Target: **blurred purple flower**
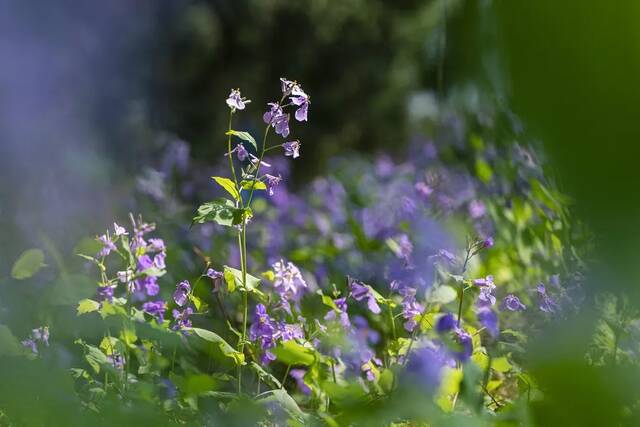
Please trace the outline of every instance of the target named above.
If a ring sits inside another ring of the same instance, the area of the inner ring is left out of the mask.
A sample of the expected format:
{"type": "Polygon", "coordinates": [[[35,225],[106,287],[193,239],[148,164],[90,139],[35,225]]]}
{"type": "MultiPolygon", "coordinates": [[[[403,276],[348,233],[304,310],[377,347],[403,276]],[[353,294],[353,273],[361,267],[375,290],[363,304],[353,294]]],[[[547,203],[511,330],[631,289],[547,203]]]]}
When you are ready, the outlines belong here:
{"type": "Polygon", "coordinates": [[[556,302],[552,297],[547,294],[544,284],[538,284],[536,289],[538,294],[539,300],[539,307],[541,311],[549,313],[555,313],[558,306],[556,302]]]}
{"type": "Polygon", "coordinates": [[[173,298],[177,305],[181,307],[184,306],[188,299],[188,296],[191,291],[190,283],[186,279],[177,285],[174,293],[173,298]]]}
{"type": "Polygon", "coordinates": [[[166,308],[166,303],[161,300],[147,302],[143,304],[143,311],[149,314],[155,318],[158,324],[162,324],[164,321],[164,316],[166,308]]]}
{"type": "Polygon", "coordinates": [[[351,296],[357,301],[367,300],[367,305],[369,310],[375,314],[379,314],[381,311],[371,290],[368,286],[354,280],[351,280],[350,287],[351,296]]]}
{"type": "Polygon", "coordinates": [[[98,239],[103,245],[102,249],[99,251],[97,256],[101,257],[105,257],[109,255],[112,250],[116,250],[116,246],[115,245],[110,238],[106,234],[102,234],[98,239]]]}
{"type": "Polygon", "coordinates": [[[186,328],[191,328],[192,324],[190,317],[193,313],[193,309],[190,307],[186,307],[184,310],[180,311],[176,309],[172,309],[172,315],[175,321],[175,322],[171,329],[174,330],[180,330],[186,328]]]}
{"type": "Polygon", "coordinates": [[[273,286],[280,295],[282,299],[287,300],[296,297],[301,292],[303,288],[307,288],[307,284],[303,278],[299,269],[291,262],[287,262],[286,265],[283,259],[273,264],[272,267],[274,271],[275,277],[273,286]]]}
{"type": "Polygon", "coordinates": [[[498,323],[499,321],[498,316],[490,307],[486,306],[480,306],[477,311],[477,316],[480,323],[489,332],[491,336],[495,338],[499,335],[499,330],[498,323]]]}
{"type": "Polygon", "coordinates": [[[518,297],[512,294],[508,294],[503,300],[501,304],[501,308],[511,311],[521,311],[526,309],[526,305],[522,304],[518,297]]]}
{"type": "Polygon", "coordinates": [[[436,327],[436,331],[441,334],[448,332],[452,330],[456,327],[456,319],[452,313],[446,313],[437,320],[436,327]]]}
{"type": "Polygon", "coordinates": [[[127,233],[125,228],[120,226],[116,223],[114,223],[114,232],[115,236],[119,236],[126,235],[129,233],[127,233]]]}
{"type": "Polygon", "coordinates": [[[477,219],[485,215],[486,211],[486,208],[484,203],[480,200],[472,200],[469,204],[469,213],[472,219],[477,219]]]}
{"type": "Polygon", "coordinates": [[[306,373],[306,370],[300,369],[292,369],[290,372],[290,376],[295,379],[298,388],[303,394],[307,395],[311,395],[311,389],[306,385],[304,381],[304,377],[306,373]]]}
{"type": "Polygon", "coordinates": [[[334,302],[339,311],[337,312],[333,309],[325,315],[324,319],[329,321],[336,320],[337,316],[339,315],[341,325],[346,329],[351,326],[348,313],[348,306],[345,297],[342,298],[334,299],[334,302]]]}
{"type": "Polygon", "coordinates": [[[265,182],[267,186],[269,196],[273,196],[274,194],[274,188],[279,185],[282,179],[281,175],[276,176],[268,174],[264,174],[265,180],[265,182]]]}

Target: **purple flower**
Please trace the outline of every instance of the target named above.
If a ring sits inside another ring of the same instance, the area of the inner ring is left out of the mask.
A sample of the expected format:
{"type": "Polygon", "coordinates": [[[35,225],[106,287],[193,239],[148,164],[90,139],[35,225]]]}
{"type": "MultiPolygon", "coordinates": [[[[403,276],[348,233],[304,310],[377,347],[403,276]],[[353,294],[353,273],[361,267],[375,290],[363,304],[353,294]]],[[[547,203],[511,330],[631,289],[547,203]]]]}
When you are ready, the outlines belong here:
{"type": "Polygon", "coordinates": [[[159,292],[159,286],[157,282],[157,278],[154,276],[148,276],[135,280],[135,290],[139,290],[143,288],[148,296],[156,296],[159,292]]]}
{"type": "Polygon", "coordinates": [[[289,115],[284,113],[281,106],[276,103],[269,103],[270,110],[266,112],[263,116],[264,122],[271,125],[275,130],[276,134],[280,135],[285,139],[289,134],[289,115]]]}
{"type": "Polygon", "coordinates": [[[179,283],[176,287],[176,289],[173,295],[173,298],[177,305],[181,307],[184,306],[188,299],[188,296],[191,291],[191,287],[189,282],[186,280],[179,283]]]}
{"type": "Polygon", "coordinates": [[[179,330],[191,327],[192,323],[189,317],[193,314],[193,310],[190,306],[181,311],[174,309],[172,311],[172,315],[175,321],[175,322],[171,329],[174,330],[179,330]]]}
{"type": "Polygon", "coordinates": [[[452,330],[456,327],[456,320],[452,313],[446,313],[445,315],[441,316],[438,320],[436,324],[436,331],[439,333],[443,333],[448,332],[452,330]]]}
{"type": "Polygon", "coordinates": [[[116,250],[116,246],[106,234],[102,234],[98,239],[103,245],[102,249],[98,252],[98,256],[101,257],[105,257],[109,255],[112,250],[116,250]]]}
{"type": "Polygon", "coordinates": [[[110,355],[107,355],[107,359],[115,369],[122,370],[124,369],[125,360],[123,356],[116,352],[114,352],[110,355]]]}
{"type": "Polygon", "coordinates": [[[421,181],[415,183],[414,188],[423,199],[427,199],[433,192],[435,190],[429,186],[425,183],[421,181]]]}
{"type": "Polygon", "coordinates": [[[470,357],[473,351],[472,336],[461,328],[456,328],[455,333],[456,341],[460,347],[460,351],[453,352],[454,357],[461,362],[466,362],[470,357]]]}
{"type": "Polygon", "coordinates": [[[32,330],[32,336],[34,340],[43,342],[46,346],[49,346],[49,330],[48,326],[43,326],[45,327],[40,327],[32,330]]]}
{"type": "Polygon", "coordinates": [[[486,306],[480,306],[477,311],[477,316],[479,321],[494,338],[499,335],[498,320],[498,316],[490,307],[486,306]]]}
{"type": "Polygon", "coordinates": [[[303,394],[307,395],[311,395],[311,389],[306,385],[304,381],[304,377],[306,373],[306,370],[300,369],[292,369],[290,372],[291,377],[295,379],[298,388],[303,394]]]}
{"type": "Polygon", "coordinates": [[[308,108],[310,101],[308,96],[297,84],[292,90],[290,99],[292,103],[298,107],[295,113],[296,120],[300,122],[307,121],[308,117],[308,108]]]}
{"type": "Polygon", "coordinates": [[[257,304],[254,313],[251,326],[249,330],[249,338],[253,341],[257,341],[263,351],[261,358],[262,364],[267,364],[271,361],[275,360],[275,355],[268,350],[275,347],[278,333],[278,326],[272,318],[267,314],[266,307],[262,304],[257,304]]]}
{"type": "Polygon", "coordinates": [[[472,219],[477,219],[485,215],[486,211],[486,208],[484,203],[480,200],[472,200],[469,204],[468,210],[470,215],[472,219]]]}
{"type": "Polygon", "coordinates": [[[482,248],[490,248],[494,246],[494,239],[491,237],[487,237],[482,243],[482,248]]]}
{"type": "Polygon", "coordinates": [[[375,297],[372,292],[370,287],[369,287],[352,279],[350,284],[351,290],[351,296],[357,301],[367,300],[367,305],[369,310],[375,314],[379,314],[381,310],[376,301],[375,297]]]}
{"type": "Polygon", "coordinates": [[[28,339],[21,341],[21,343],[23,346],[28,348],[31,349],[32,353],[37,354],[38,354],[38,350],[36,342],[32,339],[28,339]]]}
{"type": "Polygon", "coordinates": [[[143,255],[138,258],[138,260],[137,267],[140,272],[144,271],[152,267],[153,265],[153,261],[150,257],[149,255],[143,255]]]}
{"type": "Polygon", "coordinates": [[[401,304],[402,308],[402,315],[405,320],[404,326],[405,330],[412,332],[417,325],[416,317],[422,313],[423,309],[422,305],[418,303],[415,296],[416,292],[415,288],[405,287],[400,292],[404,297],[401,304]]]}
{"type": "Polygon", "coordinates": [[[521,311],[526,309],[526,305],[522,304],[518,297],[512,294],[508,294],[503,300],[501,304],[501,308],[511,311],[521,311]]]}
{"type": "Polygon", "coordinates": [[[282,144],[283,147],[285,152],[285,156],[290,156],[294,159],[298,158],[299,156],[300,144],[299,140],[296,140],[292,141],[286,142],[282,144]]]}
{"type": "Polygon", "coordinates": [[[544,284],[541,283],[537,285],[537,291],[539,298],[539,307],[541,311],[549,313],[555,313],[558,306],[555,300],[548,295],[545,288],[544,284]]]}
{"type": "Polygon", "coordinates": [[[97,300],[100,301],[104,301],[113,302],[114,292],[116,285],[108,285],[104,286],[98,286],[97,291],[97,300]]]}
{"type": "Polygon", "coordinates": [[[237,109],[238,110],[243,110],[246,103],[250,103],[251,101],[241,97],[241,93],[240,93],[239,89],[232,89],[229,96],[226,101],[227,105],[233,110],[237,109]]]}
{"type": "Polygon", "coordinates": [[[423,347],[415,351],[410,357],[407,364],[407,373],[406,380],[424,389],[428,393],[432,393],[436,391],[440,384],[442,377],[442,370],[453,362],[441,347],[423,347]]]}
{"type": "Polygon", "coordinates": [[[164,315],[166,308],[166,303],[161,300],[151,302],[147,302],[143,304],[143,311],[147,313],[156,318],[157,324],[162,324],[164,321],[164,315]]]}
{"type": "Polygon", "coordinates": [[[274,194],[274,188],[279,185],[282,179],[281,175],[276,176],[268,174],[264,174],[265,180],[265,182],[267,186],[269,196],[273,196],[274,194]]]}
{"type": "Polygon", "coordinates": [[[128,234],[125,229],[125,228],[120,226],[116,223],[114,221],[114,232],[116,236],[128,235],[126,234],[128,234]]]}
{"type": "Polygon", "coordinates": [[[478,305],[491,306],[496,303],[496,298],[494,294],[494,291],[496,287],[493,281],[493,276],[489,274],[486,278],[474,279],[473,284],[480,287],[480,293],[478,297],[478,305]]]}
{"type": "Polygon", "coordinates": [[[165,260],[166,256],[166,252],[161,252],[157,254],[156,254],[153,260],[153,266],[161,270],[166,268],[165,260]]]}
{"type": "Polygon", "coordinates": [[[152,252],[160,252],[165,251],[166,247],[164,242],[162,239],[158,238],[150,238],[149,241],[149,245],[147,249],[152,252]]]}
{"type": "Polygon", "coordinates": [[[20,342],[23,346],[29,348],[34,354],[38,354],[38,347],[37,343],[42,342],[45,346],[49,346],[49,328],[46,326],[33,329],[30,336],[26,339],[20,342]]]}
{"type": "Polygon", "coordinates": [[[282,299],[287,300],[298,295],[302,290],[303,288],[307,288],[307,285],[301,274],[300,270],[291,262],[285,263],[282,259],[272,265],[275,275],[274,283],[273,286],[280,295],[282,299]]]}
{"type": "Polygon", "coordinates": [[[206,277],[207,276],[212,279],[219,279],[223,277],[223,273],[215,270],[213,268],[209,268],[206,273],[206,277]]]}
{"type": "Polygon", "coordinates": [[[413,251],[413,246],[409,238],[406,234],[401,234],[397,240],[398,246],[399,247],[398,256],[408,262],[411,255],[413,251]]]}
{"type": "Polygon", "coordinates": [[[335,320],[339,314],[341,325],[346,329],[351,326],[348,313],[347,311],[348,307],[346,300],[346,298],[342,297],[344,298],[339,298],[334,300],[335,305],[339,309],[337,313],[335,309],[330,311],[325,315],[324,319],[330,321],[335,320]]]}
{"type": "Polygon", "coordinates": [[[239,143],[234,150],[236,153],[237,157],[239,161],[244,161],[249,155],[248,151],[246,149],[242,143],[239,143]]]}
{"type": "Polygon", "coordinates": [[[130,270],[125,270],[127,271],[119,271],[117,272],[117,276],[118,280],[122,283],[130,283],[133,278],[134,273],[130,270]]]}

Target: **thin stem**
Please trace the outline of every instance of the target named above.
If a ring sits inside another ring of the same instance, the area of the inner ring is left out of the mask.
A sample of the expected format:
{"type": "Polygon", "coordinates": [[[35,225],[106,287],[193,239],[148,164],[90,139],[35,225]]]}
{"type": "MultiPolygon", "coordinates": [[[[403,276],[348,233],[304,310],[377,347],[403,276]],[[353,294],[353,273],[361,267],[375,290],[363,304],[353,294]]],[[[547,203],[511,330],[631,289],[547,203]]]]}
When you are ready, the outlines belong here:
{"type": "MultiPolygon", "coordinates": [[[[462,310],[464,293],[465,289],[464,286],[464,282],[460,282],[459,298],[459,302],[457,318],[457,327],[460,328],[462,310]]],[[[471,247],[468,245],[463,266],[462,266],[460,275],[463,276],[466,271],[468,262],[471,256],[471,247]]]]}
{"type": "Polygon", "coordinates": [[[391,305],[389,303],[388,308],[389,320],[391,324],[392,334],[392,335],[395,341],[397,338],[397,334],[395,322],[391,305]]]}
{"type": "MultiPolygon", "coordinates": [[[[233,161],[231,145],[232,136],[230,132],[232,129],[232,124],[233,110],[230,110],[229,116],[228,127],[228,136],[227,145],[228,150],[227,155],[229,161],[229,165],[234,181],[236,190],[240,195],[240,188],[234,166],[233,161]]],[[[238,203],[243,204],[242,199],[243,198],[239,197],[238,203]]]]}
{"type": "Polygon", "coordinates": [[[281,388],[285,389],[284,388],[284,386],[290,370],[291,366],[291,364],[288,364],[284,375],[281,381],[281,388]]]}
{"type": "MultiPolygon", "coordinates": [[[[248,313],[248,300],[247,277],[247,256],[246,233],[246,222],[243,221],[241,231],[239,234],[239,240],[241,259],[242,282],[243,292],[243,322],[242,333],[239,344],[239,352],[244,354],[244,348],[247,335],[248,313]]],[[[238,393],[241,393],[242,369],[242,365],[238,365],[238,393]]]]}

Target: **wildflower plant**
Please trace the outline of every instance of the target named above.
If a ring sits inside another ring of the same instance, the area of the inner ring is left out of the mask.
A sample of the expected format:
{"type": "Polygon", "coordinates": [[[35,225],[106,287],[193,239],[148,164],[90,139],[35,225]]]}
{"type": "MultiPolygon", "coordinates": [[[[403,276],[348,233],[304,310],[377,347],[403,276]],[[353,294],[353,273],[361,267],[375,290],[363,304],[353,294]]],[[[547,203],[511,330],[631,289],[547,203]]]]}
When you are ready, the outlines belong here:
{"type": "MultiPolygon", "coordinates": [[[[543,210],[551,196],[540,201],[523,192],[507,209],[500,196],[481,198],[488,184],[486,171],[475,178],[463,171],[451,172],[436,162],[436,149],[426,142],[408,163],[398,165],[384,156],[373,164],[351,161],[337,173],[316,179],[302,196],[288,192],[288,162],[300,157],[302,144],[293,136],[296,126],[308,122],[311,102],[300,83],[282,78],[278,99],[265,104],[263,137],[258,141],[248,131],[236,129],[237,115],[248,114],[255,104],[234,88],[226,100],[229,116],[220,155],[226,171],[210,178],[225,196],[201,204],[193,215],[186,245],[167,244],[156,233],[156,225],[131,214],[127,225],[116,223],[97,239],[97,250],[80,256],[97,270],[99,278],[93,295],[78,302],[76,314],[101,331],[97,341],[88,333],[74,337],[85,364],[72,370],[88,410],[97,411],[113,396],[129,405],[141,396],[156,396],[158,405],[175,423],[206,423],[207,416],[238,424],[256,423],[348,425],[352,423],[377,424],[377,416],[386,416],[383,402],[417,401],[423,413],[399,410],[388,422],[432,421],[451,414],[476,414],[485,420],[519,399],[519,389],[535,390],[535,380],[524,370],[527,321],[535,329],[548,320],[561,318],[575,298],[558,276],[541,273],[560,266],[535,261],[533,274],[525,269],[526,257],[505,260],[502,249],[525,231],[536,205],[542,220],[566,214],[543,210]],[[233,246],[226,259],[212,257],[191,240],[200,233],[215,234],[218,246],[233,246]],[[180,264],[193,264],[194,277],[183,277],[180,264]],[[444,227],[450,217],[463,228],[444,227]],[[519,272],[527,283],[518,283],[511,271],[519,272]],[[188,246],[193,246],[198,260],[193,262],[188,246]],[[498,220],[514,228],[505,232],[498,220]],[[216,410],[204,410],[212,400],[216,410]],[[371,408],[371,414],[362,414],[362,407],[371,408]]],[[[21,342],[30,358],[42,358],[51,340],[48,327],[39,327],[21,342]]],[[[545,193],[536,174],[538,194],[545,193]]],[[[545,262],[554,258],[543,252],[545,262]]]]}

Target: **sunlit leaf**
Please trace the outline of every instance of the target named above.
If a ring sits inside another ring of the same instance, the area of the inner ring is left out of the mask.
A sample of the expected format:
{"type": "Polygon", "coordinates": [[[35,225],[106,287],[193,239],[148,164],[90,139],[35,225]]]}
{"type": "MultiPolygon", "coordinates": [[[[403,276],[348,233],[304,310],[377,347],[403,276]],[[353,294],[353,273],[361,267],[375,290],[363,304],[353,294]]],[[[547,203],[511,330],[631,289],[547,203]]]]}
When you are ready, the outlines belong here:
{"type": "Polygon", "coordinates": [[[215,181],[231,195],[235,200],[239,200],[240,196],[235,186],[235,183],[231,180],[227,178],[222,177],[212,176],[211,178],[215,181]]]}
{"type": "Polygon", "coordinates": [[[226,132],[226,135],[232,135],[237,137],[244,141],[246,141],[250,143],[254,149],[255,150],[257,151],[257,144],[254,138],[247,132],[243,131],[230,130],[226,132]]]}
{"type": "Polygon", "coordinates": [[[11,272],[11,276],[15,279],[21,280],[32,277],[34,275],[44,266],[44,254],[42,250],[38,249],[29,249],[22,253],[18,259],[13,265],[11,272]]]}
{"type": "Polygon", "coordinates": [[[221,337],[215,333],[211,331],[199,328],[190,328],[187,330],[193,331],[196,335],[205,340],[213,343],[217,344],[223,354],[228,357],[233,359],[236,364],[245,364],[244,359],[244,355],[236,350],[221,337]]]}

